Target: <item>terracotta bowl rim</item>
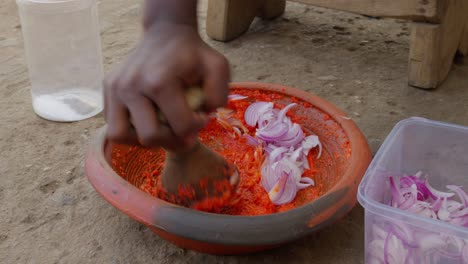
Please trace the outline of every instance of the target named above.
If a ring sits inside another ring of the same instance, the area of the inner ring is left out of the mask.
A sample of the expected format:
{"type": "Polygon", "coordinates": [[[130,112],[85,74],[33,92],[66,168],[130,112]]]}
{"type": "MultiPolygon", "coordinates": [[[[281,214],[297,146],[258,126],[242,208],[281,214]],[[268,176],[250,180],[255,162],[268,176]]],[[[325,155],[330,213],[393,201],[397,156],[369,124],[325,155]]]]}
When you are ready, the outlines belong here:
{"type": "MultiPolygon", "coordinates": [[[[91,163],[90,159],[96,159],[99,164],[107,174],[102,176],[127,189],[129,196],[134,194],[145,200],[145,204],[152,205],[155,207],[169,207],[177,210],[186,215],[198,215],[203,218],[207,217],[221,221],[232,219],[248,221],[255,219],[262,219],[267,221],[271,221],[275,218],[287,216],[292,214],[301,215],[307,211],[313,210],[313,205],[318,202],[321,198],[338,191],[350,188],[346,184],[353,178],[353,197],[344,197],[350,199],[354,199],[351,202],[352,206],[346,210],[349,211],[357,202],[356,197],[357,187],[365,172],[370,162],[371,156],[370,150],[366,139],[352,119],[348,118],[345,113],[327,101],[309,92],[292,87],[270,83],[254,82],[234,82],[229,84],[231,89],[239,88],[256,89],[281,93],[290,96],[296,97],[304,101],[311,103],[314,107],[327,114],[336,122],[341,126],[349,140],[351,149],[351,154],[349,160],[349,164],[343,175],[335,185],[317,199],[302,206],[283,212],[257,216],[249,216],[227,215],[203,212],[175,205],[150,195],[142,191],[118,175],[107,162],[104,152],[107,142],[105,135],[106,126],[102,127],[94,137],[87,154],[86,163],[91,163]]],[[[137,220],[147,225],[166,231],[168,231],[163,227],[154,222],[139,216],[130,209],[121,208],[116,202],[105,195],[99,185],[87,166],[87,175],[88,179],[93,186],[107,201],[120,210],[137,220]]],[[[185,236],[191,239],[200,239],[196,237],[185,236]]]]}

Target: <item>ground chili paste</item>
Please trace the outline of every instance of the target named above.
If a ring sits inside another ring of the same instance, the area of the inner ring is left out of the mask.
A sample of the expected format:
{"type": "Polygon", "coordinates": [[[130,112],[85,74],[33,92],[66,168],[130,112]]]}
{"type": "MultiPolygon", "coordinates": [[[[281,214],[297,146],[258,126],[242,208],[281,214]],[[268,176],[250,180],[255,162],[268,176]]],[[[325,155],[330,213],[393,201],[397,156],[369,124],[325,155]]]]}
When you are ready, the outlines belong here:
{"type": "MultiPolygon", "coordinates": [[[[310,151],[308,158],[311,169],[305,171],[303,175],[316,180],[316,184],[305,189],[298,191],[296,197],[291,203],[278,206],[272,203],[260,182],[261,178],[260,168],[264,159],[261,148],[247,144],[245,138],[237,136],[233,131],[226,128],[214,119],[199,133],[200,141],[223,156],[229,161],[237,165],[240,176],[240,181],[234,197],[227,202],[223,199],[207,201],[195,207],[196,209],[231,215],[262,215],[285,211],[302,205],[318,198],[321,192],[322,186],[314,177],[316,171],[314,164],[317,154],[317,149],[310,151]]],[[[250,89],[233,89],[230,93],[247,96],[251,99],[230,101],[226,108],[234,110],[233,116],[242,122],[250,130],[250,135],[254,135],[256,129],[246,125],[244,119],[244,112],[253,101],[264,101],[275,102],[275,107],[282,108],[287,104],[279,104],[284,98],[282,94],[250,89]]],[[[150,150],[145,154],[151,156],[151,171],[144,173],[144,180],[137,187],[154,196],[161,198],[163,192],[159,178],[164,166],[164,150],[150,150]]],[[[289,111],[287,115],[295,122],[301,124],[308,119],[304,116],[296,115],[294,111],[289,111]]],[[[304,107],[311,107],[308,103],[293,98],[292,101],[304,107]]],[[[113,157],[113,165],[122,164],[122,160],[118,161],[119,155],[113,157]]],[[[308,132],[304,130],[305,135],[308,132]]]]}

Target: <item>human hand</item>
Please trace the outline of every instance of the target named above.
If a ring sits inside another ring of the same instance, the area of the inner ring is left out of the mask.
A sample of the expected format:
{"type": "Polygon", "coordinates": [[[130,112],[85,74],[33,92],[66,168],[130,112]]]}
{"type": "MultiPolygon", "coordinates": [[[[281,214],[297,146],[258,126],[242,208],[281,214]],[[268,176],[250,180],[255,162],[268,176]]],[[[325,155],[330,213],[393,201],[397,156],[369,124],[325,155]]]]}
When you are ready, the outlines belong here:
{"type": "Polygon", "coordinates": [[[225,57],[207,45],[200,37],[195,27],[189,25],[169,23],[157,23],[146,30],[142,39],[127,59],[106,78],[104,83],[105,99],[105,116],[108,124],[107,135],[110,140],[122,143],[133,143],[137,142],[148,147],[160,146],[169,149],[173,149],[185,146],[193,141],[198,131],[206,125],[208,119],[206,113],[226,104],[229,90],[228,85],[230,76],[228,63],[225,57]],[[205,99],[203,112],[197,112],[189,108],[186,100],[184,91],[190,86],[198,86],[202,88],[205,99]],[[166,117],[169,127],[158,122],[157,113],[158,109],[166,117]]]}

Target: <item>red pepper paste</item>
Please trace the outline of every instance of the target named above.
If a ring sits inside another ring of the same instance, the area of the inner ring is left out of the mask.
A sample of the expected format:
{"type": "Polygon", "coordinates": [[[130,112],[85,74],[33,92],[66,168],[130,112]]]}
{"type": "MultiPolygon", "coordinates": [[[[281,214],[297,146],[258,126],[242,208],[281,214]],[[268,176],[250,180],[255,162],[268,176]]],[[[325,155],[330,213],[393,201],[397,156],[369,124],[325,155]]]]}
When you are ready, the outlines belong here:
{"type": "MultiPolygon", "coordinates": [[[[277,206],[271,202],[267,193],[261,185],[261,166],[264,160],[262,148],[247,144],[246,139],[237,135],[233,130],[229,130],[214,119],[199,133],[200,141],[236,165],[239,171],[240,181],[235,193],[229,199],[225,197],[211,198],[192,206],[195,209],[223,214],[249,216],[270,214],[289,210],[305,204],[319,197],[322,192],[322,185],[313,177],[317,170],[313,167],[318,153],[318,149],[311,150],[308,156],[309,165],[311,169],[304,172],[303,177],[310,177],[316,181],[315,185],[298,191],[294,200],[290,203],[277,206]]],[[[285,98],[281,93],[273,93],[259,90],[241,89],[234,89],[230,93],[247,96],[251,99],[230,101],[226,108],[234,110],[233,116],[242,122],[245,127],[249,129],[250,135],[254,136],[255,128],[246,125],[244,119],[244,112],[253,101],[267,101],[275,102],[275,108],[283,108],[288,103],[280,104],[285,98]]],[[[161,199],[165,198],[159,177],[163,170],[165,153],[161,150],[149,150],[145,155],[151,153],[152,159],[151,173],[144,173],[144,179],[138,187],[142,190],[161,199]]],[[[287,113],[293,122],[301,124],[307,121],[307,117],[295,113],[293,109],[287,113]]],[[[311,107],[309,103],[290,97],[287,103],[294,102],[304,107],[311,107]]],[[[121,163],[113,160],[114,165],[121,163]]],[[[304,134],[309,134],[304,128],[304,134]]]]}

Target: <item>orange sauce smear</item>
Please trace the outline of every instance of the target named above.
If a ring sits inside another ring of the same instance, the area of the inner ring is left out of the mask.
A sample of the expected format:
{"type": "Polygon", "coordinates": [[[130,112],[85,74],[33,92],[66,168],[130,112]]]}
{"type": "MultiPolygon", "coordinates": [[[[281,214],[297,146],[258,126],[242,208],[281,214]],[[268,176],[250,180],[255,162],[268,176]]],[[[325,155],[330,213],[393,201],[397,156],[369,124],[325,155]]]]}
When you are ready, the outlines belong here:
{"type": "MultiPolygon", "coordinates": [[[[252,146],[246,143],[246,139],[235,134],[233,130],[228,130],[214,119],[199,133],[200,141],[223,156],[230,162],[237,166],[240,176],[240,181],[235,194],[228,201],[222,200],[212,200],[207,203],[199,204],[192,208],[200,210],[213,212],[222,214],[252,216],[269,214],[286,211],[303,205],[319,197],[322,187],[320,183],[298,191],[294,200],[290,203],[278,206],[272,203],[261,184],[261,166],[264,159],[263,151],[258,147],[252,146]]],[[[151,151],[153,155],[159,155],[159,158],[154,161],[150,173],[145,173],[143,182],[138,188],[156,197],[164,199],[164,194],[159,177],[163,170],[165,153],[161,150],[151,151]]],[[[244,95],[259,101],[277,102],[285,98],[280,93],[269,93],[257,90],[235,89],[230,93],[244,95]]],[[[245,110],[253,102],[248,100],[242,100],[230,101],[226,108],[234,110],[233,116],[242,122],[250,131],[249,135],[254,136],[255,128],[246,125],[244,119],[245,110]]],[[[302,176],[314,179],[314,174],[318,171],[313,167],[318,151],[316,147],[307,155],[311,170],[306,170],[302,176]]],[[[293,122],[301,124],[308,120],[303,116],[295,115],[292,109],[287,114],[293,122]]],[[[308,103],[292,98],[293,102],[306,107],[311,107],[308,103]]],[[[275,108],[282,108],[286,105],[275,103],[275,108]]]]}

